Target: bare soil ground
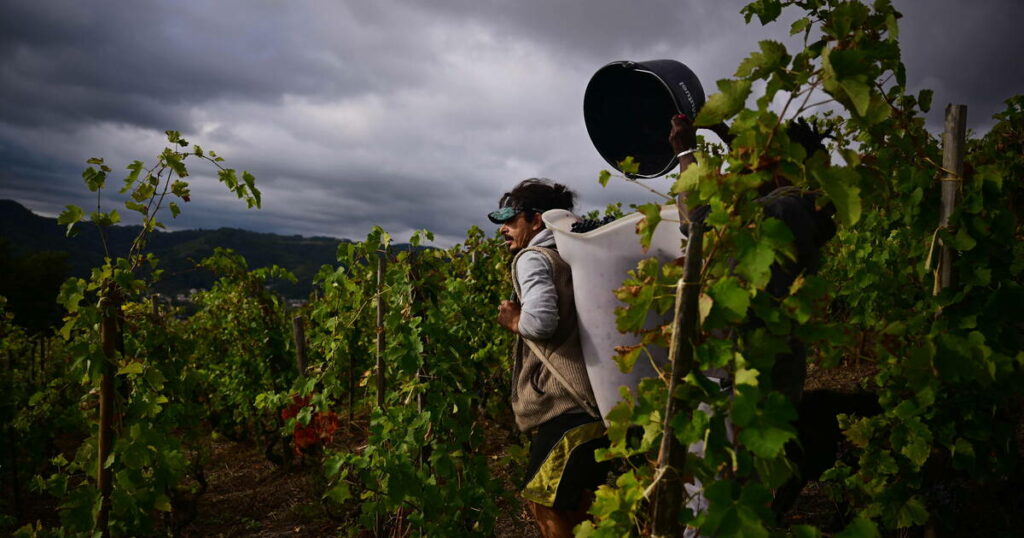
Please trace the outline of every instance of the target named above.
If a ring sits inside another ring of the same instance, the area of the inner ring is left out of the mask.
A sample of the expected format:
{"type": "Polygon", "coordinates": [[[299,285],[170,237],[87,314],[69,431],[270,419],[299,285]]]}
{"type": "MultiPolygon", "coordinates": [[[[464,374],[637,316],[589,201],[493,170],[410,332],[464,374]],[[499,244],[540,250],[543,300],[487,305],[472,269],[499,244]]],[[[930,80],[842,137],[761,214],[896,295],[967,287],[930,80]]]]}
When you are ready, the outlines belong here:
{"type": "MultiPolygon", "coordinates": [[[[204,470],[208,488],[186,514],[175,514],[191,520],[179,533],[185,537],[371,536],[357,534],[345,515],[328,515],[318,497],[323,489],[320,466],[316,457],[309,457],[281,466],[269,462],[263,448],[252,441],[234,441],[218,438],[212,441],[212,452],[204,470]]],[[[809,482],[785,519],[785,525],[810,524],[824,529],[834,525],[840,509],[826,496],[824,484],[809,482]]],[[[874,364],[866,361],[828,369],[810,366],[806,386],[807,390],[827,389],[843,392],[863,391],[862,382],[874,376],[877,370],[874,364]]],[[[515,491],[521,470],[502,456],[507,447],[520,441],[503,424],[487,423],[484,450],[491,464],[491,471],[505,484],[507,491],[515,491]]],[[[500,511],[494,534],[499,537],[536,537],[540,535],[519,498],[511,495],[499,500],[500,511]]],[[[32,520],[40,519],[49,524],[56,523],[52,503],[48,506],[44,499],[26,498],[27,503],[34,505],[32,520]]],[[[357,422],[353,430],[340,436],[336,444],[351,448],[365,443],[365,425],[357,422]]]]}
{"type": "MultiPolygon", "coordinates": [[[[212,456],[205,469],[209,489],[199,498],[194,519],[182,532],[184,537],[310,537],[347,535],[352,527],[344,521],[334,520],[326,513],[318,497],[320,468],[312,458],[287,466],[278,466],[268,461],[262,448],[250,443],[230,441],[222,438],[213,442],[212,456]]],[[[824,388],[848,392],[858,390],[860,381],[875,374],[874,364],[865,362],[831,369],[810,368],[807,384],[808,390],[824,388]]],[[[810,482],[786,519],[788,523],[826,525],[837,509],[828,499],[819,483],[810,482]]],[[[516,496],[499,500],[500,514],[496,523],[495,537],[533,538],[540,536],[526,508],[516,496]]],[[[502,450],[516,441],[503,426],[491,423],[486,426],[487,440],[484,449],[492,463],[492,472],[505,483],[509,491],[515,491],[519,471],[512,465],[501,463],[502,450]]],[[[365,441],[364,429],[358,427],[338,443],[353,446],[365,441]]]]}
{"type": "MultiPolygon", "coordinates": [[[[196,518],[182,533],[187,537],[270,537],[293,536],[302,537],[347,535],[350,526],[343,521],[332,520],[324,510],[318,498],[320,467],[312,463],[296,464],[290,467],[279,467],[268,461],[261,447],[221,439],[214,442],[212,456],[205,473],[210,487],[199,499],[196,518]]],[[[807,385],[808,390],[829,389],[849,392],[859,389],[859,383],[876,372],[873,364],[865,362],[831,369],[810,368],[807,385]]],[[[823,525],[828,523],[837,509],[828,499],[819,483],[810,482],[787,517],[787,523],[823,525]]],[[[494,535],[500,537],[533,538],[540,536],[526,508],[517,497],[499,500],[500,512],[494,535]]],[[[487,425],[487,440],[484,449],[492,463],[492,472],[505,483],[509,491],[515,491],[519,471],[511,465],[500,463],[503,449],[515,441],[504,427],[492,423],[487,425]]],[[[358,431],[339,442],[343,444],[359,444],[361,435],[358,431]]]]}
{"type": "Polygon", "coordinates": [[[265,457],[262,447],[220,439],[214,441],[212,458],[206,467],[206,477],[210,488],[198,499],[195,518],[181,533],[186,537],[229,537],[246,536],[263,537],[294,536],[305,537],[336,535],[335,524],[327,518],[316,496],[314,479],[319,468],[307,466],[290,468],[276,466],[265,457]]]}
{"type": "MultiPolygon", "coordinates": [[[[319,498],[321,469],[312,458],[285,466],[278,466],[267,460],[263,448],[250,443],[234,442],[222,438],[213,442],[213,453],[206,467],[207,491],[199,498],[194,519],[182,532],[183,537],[300,537],[349,536],[353,526],[342,518],[327,514],[319,498]]],[[[539,535],[525,508],[517,498],[499,499],[500,514],[496,523],[495,537],[535,538],[539,535]]],[[[516,480],[514,469],[501,463],[501,452],[509,442],[507,430],[495,424],[487,424],[488,437],[485,449],[495,475],[512,491],[516,480]]],[[[358,427],[338,441],[339,445],[354,447],[365,441],[365,427],[358,427]]]]}

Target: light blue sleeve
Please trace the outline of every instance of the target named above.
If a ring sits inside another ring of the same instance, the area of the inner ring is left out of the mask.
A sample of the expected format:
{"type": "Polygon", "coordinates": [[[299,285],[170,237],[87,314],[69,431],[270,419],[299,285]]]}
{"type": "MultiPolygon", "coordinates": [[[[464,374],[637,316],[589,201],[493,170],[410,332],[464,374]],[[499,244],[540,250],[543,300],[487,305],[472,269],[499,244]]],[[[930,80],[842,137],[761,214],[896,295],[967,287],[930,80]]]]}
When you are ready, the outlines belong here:
{"type": "Polygon", "coordinates": [[[529,251],[522,254],[517,261],[517,273],[521,294],[520,298],[521,310],[519,325],[519,333],[525,338],[532,340],[546,340],[555,334],[559,318],[558,313],[557,292],[553,280],[553,270],[549,260],[541,252],[529,251]]]}

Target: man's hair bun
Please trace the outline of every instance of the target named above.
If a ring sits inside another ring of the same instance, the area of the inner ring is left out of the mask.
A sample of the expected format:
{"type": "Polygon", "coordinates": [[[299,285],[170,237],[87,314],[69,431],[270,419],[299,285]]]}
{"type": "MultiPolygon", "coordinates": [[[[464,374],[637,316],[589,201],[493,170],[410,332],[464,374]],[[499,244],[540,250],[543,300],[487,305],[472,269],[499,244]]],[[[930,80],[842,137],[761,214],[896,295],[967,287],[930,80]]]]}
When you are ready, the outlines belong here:
{"type": "Polygon", "coordinates": [[[536,210],[541,212],[552,209],[564,209],[572,212],[577,194],[564,185],[557,183],[545,178],[530,178],[522,181],[511,190],[503,195],[499,205],[503,207],[516,207],[524,209],[536,210]]]}

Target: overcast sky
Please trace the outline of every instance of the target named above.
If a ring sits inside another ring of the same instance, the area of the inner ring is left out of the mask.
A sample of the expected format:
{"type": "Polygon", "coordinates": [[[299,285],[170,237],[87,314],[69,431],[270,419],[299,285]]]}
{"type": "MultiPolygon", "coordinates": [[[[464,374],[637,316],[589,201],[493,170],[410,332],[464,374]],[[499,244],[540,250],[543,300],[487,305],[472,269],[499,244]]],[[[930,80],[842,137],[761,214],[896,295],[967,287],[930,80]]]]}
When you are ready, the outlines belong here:
{"type": "MultiPolygon", "coordinates": [[[[618,183],[603,190],[596,181],[599,171],[608,167],[591,145],[582,116],[583,92],[593,72],[610,61],[672,58],[690,65],[712,94],[715,80],[733,75],[739,62],[764,38],[786,40],[790,23],[744,25],[739,1],[659,0],[403,0],[285,1],[281,0],[159,1],[4,0],[0,5],[0,198],[15,199],[38,213],[55,216],[65,204],[96,206],[80,179],[85,159],[102,155],[115,171],[110,184],[116,192],[125,165],[137,158],[151,164],[163,146],[163,130],[179,130],[192,142],[222,154],[230,167],[252,171],[263,194],[263,210],[250,210],[214,180],[209,167],[192,164],[193,197],[177,220],[165,219],[171,229],[234,227],[285,234],[320,235],[360,239],[377,223],[403,242],[415,228],[434,230],[442,247],[460,241],[471,224],[494,230],[484,217],[502,193],[520,179],[536,176],[553,178],[577,190],[583,211],[615,201],[640,202],[650,199],[637,187],[618,183]]],[[[968,104],[969,127],[984,133],[1008,96],[1023,92],[1024,3],[1019,0],[895,0],[904,16],[900,36],[910,89],[931,88],[936,92],[928,125],[938,131],[946,102],[968,104]]]]}

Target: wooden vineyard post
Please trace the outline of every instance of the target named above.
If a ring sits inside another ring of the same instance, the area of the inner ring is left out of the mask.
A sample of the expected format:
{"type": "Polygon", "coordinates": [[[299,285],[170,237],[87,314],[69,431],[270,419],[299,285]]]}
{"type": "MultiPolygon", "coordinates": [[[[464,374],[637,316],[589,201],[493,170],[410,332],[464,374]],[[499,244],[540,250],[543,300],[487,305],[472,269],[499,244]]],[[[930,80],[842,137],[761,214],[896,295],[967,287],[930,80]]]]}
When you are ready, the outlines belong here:
{"type": "MultiPolygon", "coordinates": [[[[949,104],[946,109],[943,139],[943,158],[941,176],[941,200],[939,226],[940,230],[948,227],[950,218],[958,203],[962,189],[963,163],[966,141],[966,126],[967,106],[949,104]]],[[[954,255],[953,249],[940,242],[937,267],[934,274],[933,295],[937,295],[944,289],[953,285],[955,276],[952,270],[954,255]]],[[[924,537],[931,538],[938,536],[934,518],[929,518],[924,529],[924,537]]]]}
{"type": "Polygon", "coordinates": [[[349,371],[348,380],[349,378],[348,397],[348,420],[349,428],[352,428],[354,420],[354,413],[356,382],[355,374],[356,376],[355,358],[356,354],[354,352],[353,337],[349,336],[348,340],[349,344],[348,348],[349,352],[349,371]]]}
{"type": "Polygon", "coordinates": [[[376,376],[377,404],[378,408],[383,409],[384,405],[385,388],[384,367],[385,336],[384,325],[385,307],[383,293],[385,281],[386,263],[387,250],[385,250],[378,258],[377,272],[376,301],[376,376]]]}
{"type": "MultiPolygon", "coordinates": [[[[8,463],[8,471],[10,475],[10,482],[13,492],[13,501],[14,515],[20,519],[22,515],[20,493],[20,489],[19,468],[17,455],[18,451],[18,446],[17,431],[12,422],[5,425],[7,440],[5,444],[7,449],[8,463]]],[[[12,383],[14,374],[15,367],[14,363],[15,359],[14,353],[12,349],[8,348],[6,355],[6,361],[4,375],[4,383],[12,383]]]]}
{"type": "MultiPolygon", "coordinates": [[[[963,105],[950,105],[946,107],[945,126],[943,137],[943,154],[941,188],[941,201],[939,229],[946,228],[958,202],[962,186],[963,164],[965,145],[967,106],[963,105]]],[[[952,267],[955,252],[949,247],[941,243],[938,255],[938,263],[935,274],[933,294],[937,294],[942,290],[952,285],[954,278],[952,267]]]]}
{"type": "MultiPolygon", "coordinates": [[[[409,253],[408,261],[410,265],[409,276],[411,282],[409,299],[412,310],[412,315],[421,317],[421,321],[425,321],[427,310],[426,302],[428,299],[422,287],[419,254],[414,250],[409,253]]],[[[428,382],[426,365],[428,361],[424,359],[417,370],[417,381],[423,388],[428,382]]],[[[417,411],[422,413],[426,407],[426,391],[421,388],[416,395],[417,411]]],[[[420,447],[418,459],[420,466],[425,465],[430,456],[430,448],[428,444],[420,447]]],[[[419,339],[424,350],[429,348],[429,338],[420,332],[419,339]]],[[[428,431],[428,437],[432,429],[432,424],[428,431]]]]}
{"type": "Polygon", "coordinates": [[[20,519],[22,515],[22,506],[20,494],[20,483],[18,457],[18,446],[17,431],[12,423],[6,426],[8,436],[6,445],[8,449],[10,482],[13,492],[13,501],[14,515],[20,519]]]}
{"type": "Polygon", "coordinates": [[[44,380],[43,376],[45,371],[46,360],[47,354],[47,339],[45,335],[40,337],[40,346],[39,367],[40,379],[44,380]]]}
{"type": "Polygon", "coordinates": [[[29,379],[30,384],[34,385],[36,381],[36,377],[34,372],[35,356],[35,349],[36,345],[34,341],[30,340],[29,339],[28,360],[27,368],[29,379]]]}
{"type": "MultiPolygon", "coordinates": [[[[421,275],[419,269],[419,254],[414,250],[409,252],[408,262],[410,268],[409,273],[409,277],[411,281],[409,300],[412,307],[412,315],[418,315],[425,319],[425,314],[426,310],[424,302],[426,299],[420,284],[421,275]]],[[[422,384],[426,382],[426,360],[417,370],[417,381],[422,384]]],[[[417,395],[417,411],[423,412],[425,405],[425,393],[421,390],[417,395]]],[[[421,344],[426,348],[422,332],[420,336],[421,344]]]]}
{"type": "Polygon", "coordinates": [[[104,537],[109,536],[109,514],[111,503],[112,471],[104,465],[110,454],[113,443],[114,366],[119,339],[119,328],[118,317],[120,313],[120,298],[116,285],[108,284],[101,302],[102,317],[101,324],[101,336],[102,350],[105,357],[101,376],[99,410],[100,420],[99,431],[97,481],[101,498],[100,507],[96,521],[96,530],[104,537]]]}
{"type": "MultiPolygon", "coordinates": [[[[672,418],[686,406],[673,395],[694,366],[694,344],[699,328],[699,299],[702,264],[703,220],[690,222],[684,265],[684,274],[677,286],[669,354],[671,369],[668,400],[665,413],[663,435],[659,453],[657,474],[660,478],[655,486],[652,510],[653,529],[652,537],[675,537],[680,535],[679,513],[684,503],[684,485],[685,477],[682,472],[686,464],[687,448],[678,441],[672,427],[672,418]]],[[[687,217],[683,213],[685,205],[679,204],[681,222],[687,222],[687,217]]]]}
{"type": "Polygon", "coordinates": [[[306,342],[304,334],[304,319],[302,315],[297,315],[293,317],[293,337],[295,345],[295,358],[297,371],[300,376],[304,375],[306,370],[306,342]]]}
{"type": "Polygon", "coordinates": [[[158,322],[160,318],[160,313],[159,294],[151,294],[150,298],[151,306],[151,316],[154,323],[158,322]]]}

